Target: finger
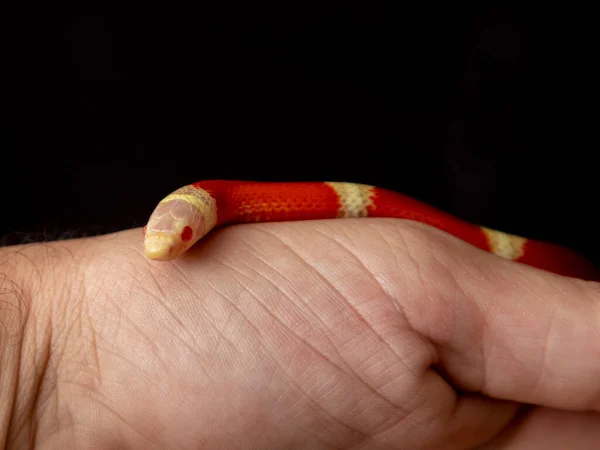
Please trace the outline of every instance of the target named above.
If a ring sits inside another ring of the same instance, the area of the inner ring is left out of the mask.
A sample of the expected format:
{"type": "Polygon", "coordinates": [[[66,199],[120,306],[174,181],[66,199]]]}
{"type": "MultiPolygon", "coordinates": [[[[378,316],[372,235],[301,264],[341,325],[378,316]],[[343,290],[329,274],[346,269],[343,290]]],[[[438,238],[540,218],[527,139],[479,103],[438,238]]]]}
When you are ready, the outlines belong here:
{"type": "Polygon", "coordinates": [[[477,391],[496,398],[566,409],[600,411],[600,284],[555,275],[482,252],[452,237],[424,227],[404,224],[396,230],[409,248],[418,248],[413,268],[401,274],[388,274],[384,282],[393,292],[412,326],[434,343],[440,358],[439,367],[456,386],[469,391],[477,391]],[[417,296],[417,288],[406,289],[407,284],[418,283],[423,292],[417,296]]]}

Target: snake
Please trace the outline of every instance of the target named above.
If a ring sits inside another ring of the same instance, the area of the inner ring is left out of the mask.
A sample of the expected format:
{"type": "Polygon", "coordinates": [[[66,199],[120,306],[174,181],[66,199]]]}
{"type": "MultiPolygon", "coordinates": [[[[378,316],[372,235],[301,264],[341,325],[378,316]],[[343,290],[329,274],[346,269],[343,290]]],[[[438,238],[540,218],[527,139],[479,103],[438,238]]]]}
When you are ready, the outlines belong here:
{"type": "Polygon", "coordinates": [[[549,242],[527,238],[471,223],[426,203],[391,190],[370,185],[350,182],[292,181],[288,182],[266,181],[206,180],[185,185],[170,193],[157,204],[143,229],[144,237],[144,255],[148,260],[169,261],[179,258],[214,228],[230,225],[248,223],[317,220],[348,218],[389,218],[411,220],[436,228],[480,249],[505,259],[563,276],[592,281],[600,281],[600,271],[591,261],[568,247],[549,242]]]}

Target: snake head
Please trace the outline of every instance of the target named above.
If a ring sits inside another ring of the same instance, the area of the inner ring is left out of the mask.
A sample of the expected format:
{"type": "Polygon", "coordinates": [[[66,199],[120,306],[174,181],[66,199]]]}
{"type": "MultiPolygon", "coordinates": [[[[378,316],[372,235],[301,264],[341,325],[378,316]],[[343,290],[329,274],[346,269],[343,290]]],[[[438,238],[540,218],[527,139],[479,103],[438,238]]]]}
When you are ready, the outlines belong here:
{"type": "Polygon", "coordinates": [[[216,222],[216,203],[212,197],[204,191],[187,186],[174,192],[161,201],[150,216],[148,223],[144,229],[144,253],[147,258],[155,260],[167,261],[178,257],[191,247],[213,227],[216,222]]]}

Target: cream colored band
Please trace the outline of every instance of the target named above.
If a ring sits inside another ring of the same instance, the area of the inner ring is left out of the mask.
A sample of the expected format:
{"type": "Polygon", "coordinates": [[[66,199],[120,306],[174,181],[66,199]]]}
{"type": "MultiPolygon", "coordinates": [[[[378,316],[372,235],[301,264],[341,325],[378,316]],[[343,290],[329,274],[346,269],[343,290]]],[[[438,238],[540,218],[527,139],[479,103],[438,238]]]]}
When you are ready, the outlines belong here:
{"type": "Polygon", "coordinates": [[[528,239],[483,227],[481,227],[488,241],[491,251],[495,254],[509,260],[515,260],[523,256],[525,245],[528,239]]]}
{"type": "Polygon", "coordinates": [[[334,190],[338,196],[340,204],[338,211],[338,217],[343,218],[368,217],[368,208],[374,206],[373,200],[374,186],[353,183],[337,182],[325,182],[334,190]]]}
{"type": "Polygon", "coordinates": [[[204,213],[205,206],[197,196],[190,194],[181,194],[173,193],[163,199],[160,203],[164,203],[175,200],[180,200],[191,204],[200,211],[204,213]]]}

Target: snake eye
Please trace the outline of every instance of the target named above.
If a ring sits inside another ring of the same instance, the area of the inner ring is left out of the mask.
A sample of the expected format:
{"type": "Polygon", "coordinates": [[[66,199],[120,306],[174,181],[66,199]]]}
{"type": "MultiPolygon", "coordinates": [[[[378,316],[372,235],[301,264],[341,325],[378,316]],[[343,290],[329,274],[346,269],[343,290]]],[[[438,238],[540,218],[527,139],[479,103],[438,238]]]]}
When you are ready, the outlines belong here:
{"type": "Polygon", "coordinates": [[[193,235],[193,232],[191,227],[190,226],[186,226],[181,233],[181,238],[183,242],[188,242],[192,239],[193,235]]]}

